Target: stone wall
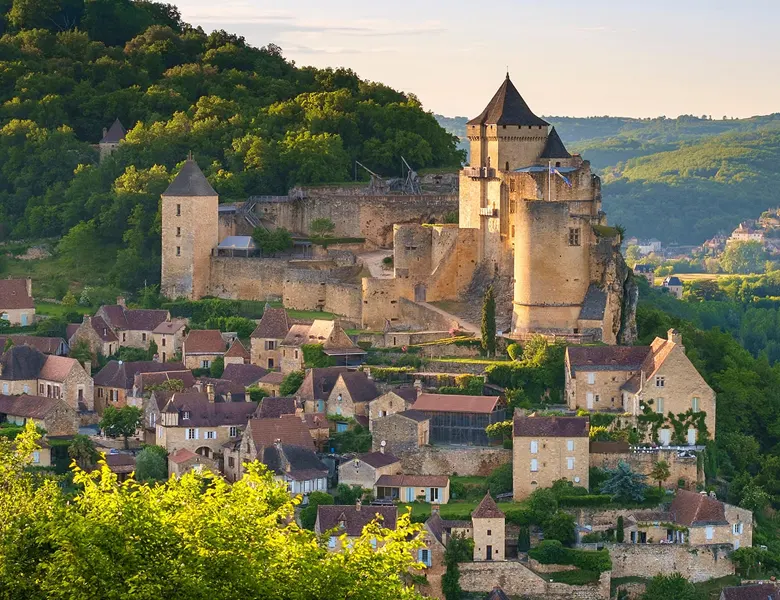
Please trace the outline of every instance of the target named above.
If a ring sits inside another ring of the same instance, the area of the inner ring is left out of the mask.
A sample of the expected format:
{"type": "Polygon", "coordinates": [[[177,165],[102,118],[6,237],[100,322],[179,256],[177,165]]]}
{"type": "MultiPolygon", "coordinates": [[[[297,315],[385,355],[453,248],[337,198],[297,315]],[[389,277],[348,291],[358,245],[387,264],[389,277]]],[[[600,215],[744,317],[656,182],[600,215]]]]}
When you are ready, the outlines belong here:
{"type": "Polygon", "coordinates": [[[658,574],[680,573],[687,579],[695,583],[735,574],[734,566],[728,555],[734,549],[729,545],[710,545],[696,546],[665,544],[612,544],[608,546],[613,565],[612,576],[616,578],[629,577],[652,577],[658,574]]]}
{"type": "Polygon", "coordinates": [[[512,456],[512,450],[500,448],[469,448],[457,447],[437,446],[422,448],[418,451],[401,454],[402,466],[404,474],[434,475],[487,476],[497,467],[511,462],[512,456]]]}
{"type": "Polygon", "coordinates": [[[668,463],[671,475],[663,484],[667,489],[677,489],[679,479],[685,480],[685,489],[695,490],[698,483],[703,483],[703,472],[699,469],[697,457],[687,458],[679,457],[677,450],[659,450],[651,452],[603,453],[590,453],[590,467],[615,468],[620,461],[627,462],[633,471],[649,475],[656,463],[662,460],[668,463]]]}
{"type": "Polygon", "coordinates": [[[610,572],[602,573],[598,584],[583,586],[575,586],[547,581],[517,561],[506,561],[504,562],[486,562],[460,563],[460,585],[464,591],[489,593],[495,586],[500,586],[508,596],[517,596],[530,599],[548,600],[553,599],[608,600],[610,596],[610,572]]]}
{"type": "Polygon", "coordinates": [[[433,329],[444,330],[449,330],[458,326],[457,320],[450,320],[440,313],[422,304],[414,302],[405,298],[399,298],[398,301],[400,319],[404,324],[414,328],[429,330],[433,329]]]}

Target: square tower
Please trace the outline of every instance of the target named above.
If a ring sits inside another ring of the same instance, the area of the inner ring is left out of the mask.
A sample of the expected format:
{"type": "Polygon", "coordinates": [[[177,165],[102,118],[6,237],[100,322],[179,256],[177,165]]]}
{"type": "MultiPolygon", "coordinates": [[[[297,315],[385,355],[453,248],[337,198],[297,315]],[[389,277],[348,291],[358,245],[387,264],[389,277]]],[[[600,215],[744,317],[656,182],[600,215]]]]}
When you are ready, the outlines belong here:
{"type": "Polygon", "coordinates": [[[474,550],[473,561],[505,561],[505,516],[488,492],[471,516],[473,527],[474,550]]]}
{"type": "Polygon", "coordinates": [[[162,262],[161,293],[172,298],[182,297],[195,300],[207,295],[210,279],[210,266],[213,249],[218,245],[218,196],[195,161],[190,155],[171,184],[162,195],[162,262]]]}

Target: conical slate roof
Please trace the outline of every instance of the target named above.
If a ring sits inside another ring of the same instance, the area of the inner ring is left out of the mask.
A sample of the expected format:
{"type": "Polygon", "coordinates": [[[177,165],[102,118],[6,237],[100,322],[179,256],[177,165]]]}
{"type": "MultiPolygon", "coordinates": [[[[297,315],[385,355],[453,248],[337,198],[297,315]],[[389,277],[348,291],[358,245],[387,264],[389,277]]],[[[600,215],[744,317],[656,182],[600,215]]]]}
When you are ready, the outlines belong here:
{"type": "Polygon", "coordinates": [[[550,124],[534,114],[512,83],[508,73],[505,80],[483,112],[477,117],[469,121],[468,125],[492,124],[503,125],[538,126],[545,126],[550,124]]]}
{"type": "Polygon", "coordinates": [[[111,126],[106,132],[100,142],[101,143],[117,143],[123,140],[126,135],[126,131],[118,118],[117,118],[111,126]]]}
{"type": "Polygon", "coordinates": [[[571,158],[570,154],[566,149],[561,139],[557,133],[554,126],[552,127],[547,140],[546,145],[540,157],[543,159],[548,159],[571,158]]]}
{"type": "Polygon", "coordinates": [[[499,508],[488,492],[470,517],[475,518],[504,518],[504,513],[499,508]]]}
{"type": "Polygon", "coordinates": [[[188,158],[173,181],[161,196],[218,196],[193,158],[188,158]]]}

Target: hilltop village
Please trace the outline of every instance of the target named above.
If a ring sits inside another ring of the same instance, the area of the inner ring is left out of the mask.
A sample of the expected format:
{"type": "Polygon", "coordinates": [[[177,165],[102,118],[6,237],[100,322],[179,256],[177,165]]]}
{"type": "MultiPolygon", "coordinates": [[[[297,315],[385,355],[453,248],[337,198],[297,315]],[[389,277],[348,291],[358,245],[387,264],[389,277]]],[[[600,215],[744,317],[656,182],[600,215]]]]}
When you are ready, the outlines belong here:
{"type": "MultiPolygon", "coordinates": [[[[735,575],[733,552],[753,545],[754,514],[705,490],[703,451],[716,434],[716,396],[686,353],[684,337],[674,328],[648,345],[636,345],[637,280],[620,253],[623,231],[609,224],[601,204],[601,183],[584,157],[570,153],[553,127],[533,113],[507,75],[483,112],[467,123],[471,162],[457,174],[409,174],[405,181],[391,183],[374,176],[368,186],[297,187],[286,196],[256,196],[242,203],[222,203],[194,156],[189,155],[161,198],[162,266],[159,307],[140,307],[120,297],[69,326],[65,338],[28,335],[39,317],[30,279],[0,279],[0,316],[9,326],[0,330],[0,412],[3,429],[35,422],[45,433],[31,461],[42,470],[55,470],[68,462],[74,438],[105,453],[105,466],[123,480],[155,460],[163,467],[158,479],[207,470],[234,484],[258,460],[300,500],[294,519],[321,536],[330,552],[350,546],[375,518],[392,531],[406,510],[423,527],[413,583],[424,595],[444,599],[453,582],[471,598],[596,599],[641,597],[648,577],[675,572],[694,584],[735,575]]],[[[98,146],[103,157],[120,147],[126,131],[117,120],[98,146]]],[[[775,585],[756,582],[722,598],[766,598],[775,585]]]]}

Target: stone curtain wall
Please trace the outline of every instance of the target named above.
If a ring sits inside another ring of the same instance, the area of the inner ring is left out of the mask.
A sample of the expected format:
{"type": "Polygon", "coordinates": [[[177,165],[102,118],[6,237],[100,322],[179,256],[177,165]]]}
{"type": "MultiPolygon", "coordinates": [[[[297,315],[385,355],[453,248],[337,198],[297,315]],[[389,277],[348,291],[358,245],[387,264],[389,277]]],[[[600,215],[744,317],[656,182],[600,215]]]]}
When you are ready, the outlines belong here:
{"type": "Polygon", "coordinates": [[[497,467],[511,462],[512,456],[511,450],[500,448],[427,447],[414,452],[401,454],[402,467],[404,474],[427,475],[451,475],[455,474],[463,476],[487,476],[497,467]]]}
{"type": "Polygon", "coordinates": [[[729,545],[708,545],[696,546],[665,544],[614,544],[608,546],[613,563],[612,578],[631,577],[652,577],[658,574],[666,574],[678,572],[694,583],[735,574],[734,566],[728,555],[734,549],[729,545]]]}

